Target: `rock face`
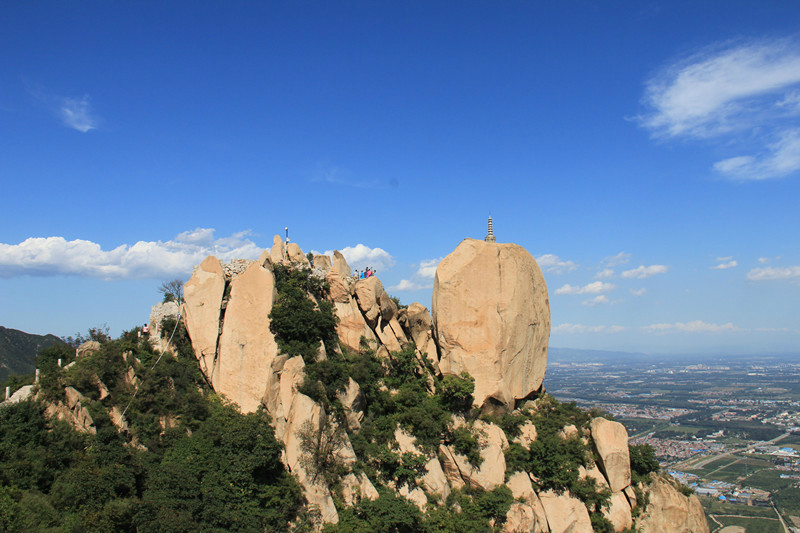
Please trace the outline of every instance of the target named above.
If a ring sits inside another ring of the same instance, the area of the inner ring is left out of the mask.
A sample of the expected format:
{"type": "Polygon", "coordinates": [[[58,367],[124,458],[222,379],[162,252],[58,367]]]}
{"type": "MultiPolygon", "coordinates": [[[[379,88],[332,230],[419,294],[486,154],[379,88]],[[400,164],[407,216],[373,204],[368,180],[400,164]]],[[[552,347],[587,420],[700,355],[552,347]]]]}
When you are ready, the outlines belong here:
{"type": "Polygon", "coordinates": [[[184,286],[184,314],[185,324],[196,356],[204,373],[208,376],[212,375],[217,349],[221,305],[225,288],[225,279],[222,266],[216,257],[208,256],[194,273],[190,280],[184,286]]]}
{"type": "Polygon", "coordinates": [[[269,255],[270,259],[273,264],[279,264],[283,262],[287,258],[285,245],[282,239],[279,235],[275,235],[273,239],[273,245],[271,249],[269,255]]]}
{"type": "MultiPolygon", "coordinates": [[[[432,315],[419,303],[400,310],[377,277],[355,279],[342,253],[314,257],[310,275],[326,280],[337,320],[336,332],[342,348],[322,345],[313,362],[293,353],[279,354],[268,317],[277,296],[272,264],[280,263],[289,268],[308,268],[308,259],[295,243],[285,243],[276,235],[272,249],[257,261],[236,261],[222,266],[213,256],[206,259],[186,286],[185,320],[200,367],[215,390],[239,405],[244,414],[266,406],[278,439],[284,443],[283,463],[301,484],[310,509],[315,509],[324,524],[339,521],[337,505],[356,506],[361,499],[376,499],[379,494],[365,473],[356,469],[338,479],[336,495],[310,461],[308,446],[310,431],[348,430],[353,434],[374,421],[369,401],[374,384],[360,383],[356,373],[337,392],[342,418],[327,413],[323,404],[300,392],[309,366],[328,358],[332,363],[351,356],[344,352],[371,349],[380,363],[388,366],[399,359],[391,353],[415,343],[417,359],[411,372],[423,379],[428,393],[435,393],[438,375],[468,372],[475,380],[474,404],[495,415],[519,407],[522,415],[535,420],[534,392],[540,391],[546,367],[550,321],[547,289],[537,262],[520,246],[467,239],[439,264],[434,287],[432,315]]],[[[443,504],[454,489],[467,487],[489,491],[506,484],[514,497],[501,530],[508,532],[590,533],[592,529],[588,507],[567,492],[535,492],[536,472],[506,472],[505,452],[510,442],[500,426],[480,419],[468,422],[461,416],[449,418],[450,430],[466,427],[476,439],[482,462],[475,467],[444,438],[435,450],[418,444],[409,426],[397,427],[386,451],[401,456],[413,453],[419,476],[401,483],[377,467],[375,481],[408,499],[426,513],[435,504],[443,504]]],[[[597,464],[580,468],[578,475],[595,479],[598,486],[612,490],[609,506],[602,511],[618,532],[634,527],[645,533],[707,532],[708,528],[697,498],[684,498],[668,481],[656,480],[653,490],[643,486],[648,511],[633,522],[631,510],[637,503],[631,480],[627,433],[623,425],[596,417],[588,426],[565,425],[560,431],[561,438],[579,438],[589,445],[589,434],[596,452],[597,464]]],[[[54,413],[91,432],[94,428],[78,396],[67,392],[68,404],[53,406],[54,413]]],[[[359,459],[346,432],[332,452],[344,467],[354,467],[359,459]]],[[[528,450],[540,436],[531,419],[524,420],[514,441],[528,450]]],[[[384,381],[375,384],[391,395],[401,394],[384,381]]],[[[117,411],[117,428],[124,433],[126,425],[117,411]]],[[[139,383],[131,367],[126,382],[139,383]]]]}
{"type": "Polygon", "coordinates": [[[402,310],[398,313],[398,320],[414,342],[420,355],[426,356],[432,361],[438,361],[438,350],[432,336],[432,320],[427,308],[416,302],[409,305],[406,309],[402,310]]]}
{"type": "Polygon", "coordinates": [[[627,431],[622,424],[599,417],[592,420],[590,427],[592,438],[600,459],[598,465],[605,475],[612,491],[616,492],[622,490],[631,483],[630,461],[627,431]]]}
{"type": "Polygon", "coordinates": [[[475,403],[478,407],[489,401],[512,409],[515,401],[524,398],[541,387],[545,372],[550,325],[549,301],[544,277],[532,256],[520,246],[466,239],[438,265],[433,292],[433,328],[441,356],[439,367],[444,374],[458,374],[467,370],[475,379],[475,403]]]}
{"type": "Polygon", "coordinates": [[[101,347],[99,341],[86,341],[79,346],[76,350],[76,358],[80,358],[85,357],[100,350],[101,347]]]}
{"type": "Polygon", "coordinates": [[[631,528],[633,523],[630,505],[624,493],[620,491],[612,493],[610,499],[608,508],[603,510],[603,514],[613,525],[615,531],[623,531],[631,528]]]}
{"type": "Polygon", "coordinates": [[[69,422],[76,430],[81,432],[95,434],[96,430],[93,420],[88,411],[81,403],[86,399],[81,393],[72,387],[66,387],[64,390],[66,403],[59,402],[52,404],[48,404],[45,412],[47,416],[52,417],[69,422]]]}
{"type": "Polygon", "coordinates": [[[637,523],[637,529],[642,533],[709,533],[709,527],[699,500],[695,494],[689,497],[681,495],[671,483],[659,478],[655,480],[650,492],[649,501],[645,514],[637,523]]]}
{"type": "Polygon", "coordinates": [[[455,489],[465,485],[484,490],[491,490],[504,483],[505,479],[506,464],[503,450],[509,446],[504,432],[494,424],[478,420],[474,423],[474,431],[477,435],[482,461],[478,467],[471,465],[466,457],[455,452],[452,447],[441,445],[439,449],[443,462],[442,466],[446,475],[455,489]]]}
{"type": "Polygon", "coordinates": [[[588,511],[581,501],[571,496],[567,493],[557,494],[551,491],[547,491],[539,495],[542,504],[544,508],[550,530],[553,533],[593,533],[593,529],[591,523],[588,511]]]}
{"type": "Polygon", "coordinates": [[[277,344],[269,328],[269,314],[276,296],[275,282],[272,272],[254,262],[245,272],[231,281],[231,298],[226,311],[222,333],[220,337],[218,358],[209,375],[215,390],[239,405],[243,413],[254,412],[261,403],[266,391],[267,382],[271,372],[271,364],[278,351],[277,344]]]}
{"type": "Polygon", "coordinates": [[[378,278],[374,276],[369,278],[357,281],[352,288],[360,310],[367,324],[374,332],[384,346],[390,351],[399,351],[408,341],[396,317],[398,309],[384,289],[382,284],[378,278]]]}
{"type": "Polygon", "coordinates": [[[298,244],[291,242],[286,246],[286,251],[290,261],[299,263],[304,265],[308,265],[309,263],[307,256],[304,254],[298,244]]]}

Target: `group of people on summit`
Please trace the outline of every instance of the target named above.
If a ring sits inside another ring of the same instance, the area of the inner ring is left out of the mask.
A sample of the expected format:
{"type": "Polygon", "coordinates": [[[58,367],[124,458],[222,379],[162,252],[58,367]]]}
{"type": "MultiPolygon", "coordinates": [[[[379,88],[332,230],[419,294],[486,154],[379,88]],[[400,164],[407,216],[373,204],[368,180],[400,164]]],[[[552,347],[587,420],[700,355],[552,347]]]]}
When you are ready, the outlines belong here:
{"type": "Polygon", "coordinates": [[[355,274],[357,279],[365,279],[370,277],[376,274],[377,270],[372,270],[369,266],[363,271],[355,270],[355,274]]]}

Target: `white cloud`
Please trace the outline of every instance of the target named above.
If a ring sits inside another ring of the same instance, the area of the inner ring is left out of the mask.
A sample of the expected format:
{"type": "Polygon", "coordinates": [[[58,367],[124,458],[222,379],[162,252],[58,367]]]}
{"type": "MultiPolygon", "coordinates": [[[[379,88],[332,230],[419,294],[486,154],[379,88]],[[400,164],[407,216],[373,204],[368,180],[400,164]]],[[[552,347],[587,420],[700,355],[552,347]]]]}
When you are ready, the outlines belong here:
{"type": "Polygon", "coordinates": [[[616,274],[614,270],[610,268],[606,268],[601,271],[597,272],[596,276],[594,277],[601,279],[607,279],[612,277],[616,274]]]}
{"type": "Polygon", "coordinates": [[[794,89],[800,82],[800,50],[795,42],[787,40],[766,42],[727,43],[706,49],[686,59],[668,67],[646,84],[645,104],[650,108],[650,114],[640,117],[641,123],[657,136],[668,137],[684,136],[709,137],[751,126],[763,122],[767,113],[778,107],[785,113],[793,100],[794,89]]]}
{"type": "Polygon", "coordinates": [[[582,304],[587,306],[591,306],[607,304],[610,302],[609,298],[605,295],[599,295],[595,297],[584,301],[583,300],[582,304]]]}
{"type": "MultiPolygon", "coordinates": [[[[377,271],[383,271],[394,265],[395,261],[393,257],[387,252],[379,247],[372,248],[360,243],[354,246],[349,246],[339,250],[345,258],[348,264],[352,269],[363,270],[369,267],[377,271]]],[[[333,250],[327,250],[322,254],[333,256],[333,250]]]]}
{"type": "Polygon", "coordinates": [[[552,328],[551,332],[557,334],[561,333],[572,334],[601,333],[617,333],[625,330],[625,327],[616,325],[608,326],[603,325],[595,326],[589,326],[578,324],[564,323],[552,328]]]}
{"type": "Polygon", "coordinates": [[[430,259],[421,261],[418,269],[416,275],[421,278],[426,279],[433,280],[435,276],[437,265],[441,262],[443,258],[442,257],[435,259],[430,259]]]}
{"type": "Polygon", "coordinates": [[[549,254],[545,254],[536,258],[536,260],[542,270],[559,274],[565,272],[573,271],[578,268],[578,265],[572,261],[560,259],[557,255],[549,254]]]}
{"type": "Polygon", "coordinates": [[[713,166],[714,170],[730,178],[744,180],[759,180],[784,177],[800,170],[800,129],[789,129],[775,133],[777,140],[767,145],[765,152],[756,156],[737,156],[716,162],[713,166]]]}
{"type": "Polygon", "coordinates": [[[631,255],[630,253],[621,252],[613,256],[609,256],[605,258],[600,263],[610,267],[617,266],[628,263],[630,261],[631,255]]]}
{"type": "Polygon", "coordinates": [[[628,278],[643,279],[654,275],[666,273],[669,267],[664,265],[655,265],[647,266],[641,265],[634,269],[621,272],[621,278],[628,278]]]}
{"type": "Polygon", "coordinates": [[[704,333],[718,333],[738,331],[740,329],[730,322],[723,324],[718,324],[706,323],[701,320],[684,323],[679,322],[673,323],[660,323],[642,327],[642,329],[645,333],[660,334],[665,334],[675,332],[704,333]]]}
{"type": "Polygon", "coordinates": [[[132,245],[122,245],[110,250],[103,250],[99,244],[81,239],[68,241],[62,237],[30,238],[18,244],[0,244],[0,276],[7,278],[26,275],[41,276],[72,275],[92,277],[104,279],[134,279],[185,276],[208,255],[215,255],[222,261],[229,261],[236,258],[256,259],[263,250],[247,238],[249,231],[237,233],[229,237],[217,239],[213,238],[214,229],[198,228],[192,231],[182,233],[169,241],[140,241],[132,245]]]}
{"type": "Polygon", "coordinates": [[[733,259],[733,256],[727,256],[723,257],[718,257],[717,256],[716,261],[720,262],[729,261],[733,259]]]}
{"type": "Polygon", "coordinates": [[[607,292],[615,288],[615,285],[609,283],[605,283],[600,281],[596,281],[588,284],[582,287],[578,286],[574,286],[567,284],[556,290],[555,293],[560,295],[565,294],[598,294],[603,292],[607,292]]]}
{"type": "Polygon", "coordinates": [[[712,169],[725,177],[737,180],[759,180],[784,177],[800,170],[800,131],[795,126],[800,107],[800,43],[796,40],[737,41],[718,44],[667,67],[647,83],[643,102],[648,111],[638,119],[657,138],[685,137],[711,139],[726,137],[724,147],[754,143],[745,149],[747,153],[736,153],[715,163],[712,169]]]}
{"type": "Polygon", "coordinates": [[[637,290],[631,289],[630,288],[630,293],[635,296],[643,296],[646,292],[646,288],[641,288],[637,290]]]}
{"type": "MultiPolygon", "coordinates": [[[[720,270],[732,268],[738,266],[738,262],[735,260],[731,260],[719,264],[715,266],[709,267],[711,269],[716,269],[720,270]]],[[[724,258],[722,259],[718,258],[718,261],[723,261],[728,258],[724,258]]]]}
{"type": "Polygon", "coordinates": [[[398,284],[394,286],[388,287],[389,290],[394,291],[414,291],[423,289],[430,288],[419,284],[413,281],[406,279],[402,279],[398,284]]]}
{"type": "Polygon", "coordinates": [[[747,273],[747,279],[754,281],[777,280],[784,280],[800,278],[800,266],[790,266],[788,267],[761,267],[753,269],[747,273]]]}
{"type": "Polygon", "coordinates": [[[422,260],[419,265],[412,279],[403,279],[396,285],[388,288],[394,291],[411,291],[425,289],[429,289],[433,287],[433,280],[435,277],[437,265],[444,259],[441,257],[439,258],[422,260]]]}
{"type": "Polygon", "coordinates": [[[62,98],[59,107],[59,115],[65,125],[69,127],[84,133],[96,128],[99,120],[94,116],[92,111],[89,97],[86,95],[79,99],[75,98],[62,98]]]}
{"type": "Polygon", "coordinates": [[[765,257],[761,257],[757,259],[760,264],[765,264],[769,262],[770,260],[769,258],[765,257]]]}

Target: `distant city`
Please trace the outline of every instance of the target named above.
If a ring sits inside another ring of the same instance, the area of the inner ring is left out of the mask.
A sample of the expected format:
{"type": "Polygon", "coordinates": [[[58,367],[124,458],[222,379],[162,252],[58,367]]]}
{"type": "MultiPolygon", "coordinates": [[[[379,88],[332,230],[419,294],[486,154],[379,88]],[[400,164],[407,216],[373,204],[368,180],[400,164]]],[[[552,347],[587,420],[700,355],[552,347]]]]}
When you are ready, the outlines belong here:
{"type": "Polygon", "coordinates": [[[632,444],[652,445],[663,467],[679,481],[695,491],[701,498],[713,530],[728,526],[742,526],[748,531],[800,532],[800,356],[654,357],[636,354],[617,354],[553,349],[544,384],[548,391],[562,401],[573,401],[583,407],[597,407],[611,414],[628,428],[632,444]]]}

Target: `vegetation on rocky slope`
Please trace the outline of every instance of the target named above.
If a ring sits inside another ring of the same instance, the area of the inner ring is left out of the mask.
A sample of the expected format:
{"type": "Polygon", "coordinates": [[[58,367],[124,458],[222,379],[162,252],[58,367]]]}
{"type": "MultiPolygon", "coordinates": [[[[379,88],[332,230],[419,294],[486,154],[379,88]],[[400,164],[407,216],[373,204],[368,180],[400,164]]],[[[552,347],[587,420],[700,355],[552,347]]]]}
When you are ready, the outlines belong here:
{"type": "Polygon", "coordinates": [[[59,355],[65,363],[74,357],[74,347],[56,353],[56,346],[42,352],[37,364],[42,371],[38,399],[0,407],[0,531],[98,532],[151,531],[282,531],[298,514],[302,501],[298,485],[279,460],[281,451],[265,412],[244,415],[208,389],[183,333],[179,331],[176,356],[166,355],[153,367],[159,356],[135,331],[101,344],[99,351],[78,360],[70,367],[59,369],[54,361],[59,355]],[[65,387],[73,387],[85,396],[81,401],[91,414],[94,432],[79,432],[65,422],[45,416],[46,405],[63,399],[65,387]],[[114,423],[127,404],[127,430],[118,430],[114,423]],[[133,369],[140,387],[136,390],[127,369],[133,369]]]}
{"type": "MultiPolygon", "coordinates": [[[[301,488],[281,462],[281,448],[265,409],[245,415],[213,392],[200,369],[183,325],[167,318],[159,329],[167,337],[175,328],[174,354],[158,354],[134,329],[113,340],[98,329],[90,337],[101,342],[97,350],[74,361],[74,347],[58,344],[41,352],[37,364],[42,371],[36,399],[0,408],[0,531],[308,531],[315,525],[314,509],[305,504],[301,488]],[[80,432],[44,411],[63,404],[72,389],[80,393],[82,407],[91,415],[92,426],[80,432]]],[[[587,412],[542,393],[512,412],[492,416],[473,409],[474,380],[467,374],[442,376],[411,342],[401,350],[380,356],[365,343],[358,351],[337,344],[336,320],[325,283],[307,270],[273,266],[278,296],[270,315],[272,331],[283,354],[303,355],[305,377],[297,389],[323,407],[321,424],[300,428],[299,436],[304,466],[311,476],[331,488],[340,522],[323,526],[326,532],[499,532],[515,499],[506,484],[487,491],[468,483],[443,497],[427,492],[427,506],[399,495],[423,484],[427,464],[448,449],[465,458],[465,463],[478,470],[484,460],[481,451],[482,428],[492,424],[502,429],[509,442],[504,451],[506,479],[518,472],[531,473],[535,491],[569,492],[587,506],[594,531],[614,530],[602,511],[609,505],[610,490],[589,477],[579,477],[580,468],[591,468],[599,459],[589,437],[589,423],[601,413],[587,412]],[[353,505],[346,505],[342,479],[350,473],[365,474],[378,490],[376,499],[356,498],[353,505]],[[349,424],[344,396],[354,381],[362,398],[358,425],[349,424]],[[346,441],[352,447],[356,460],[344,463],[339,452],[346,441]],[[533,425],[538,436],[524,444],[514,438],[533,425]],[[413,452],[398,443],[398,430],[414,439],[413,452]]],[[[635,481],[645,481],[658,467],[651,449],[631,447],[631,466],[635,481]]]]}

